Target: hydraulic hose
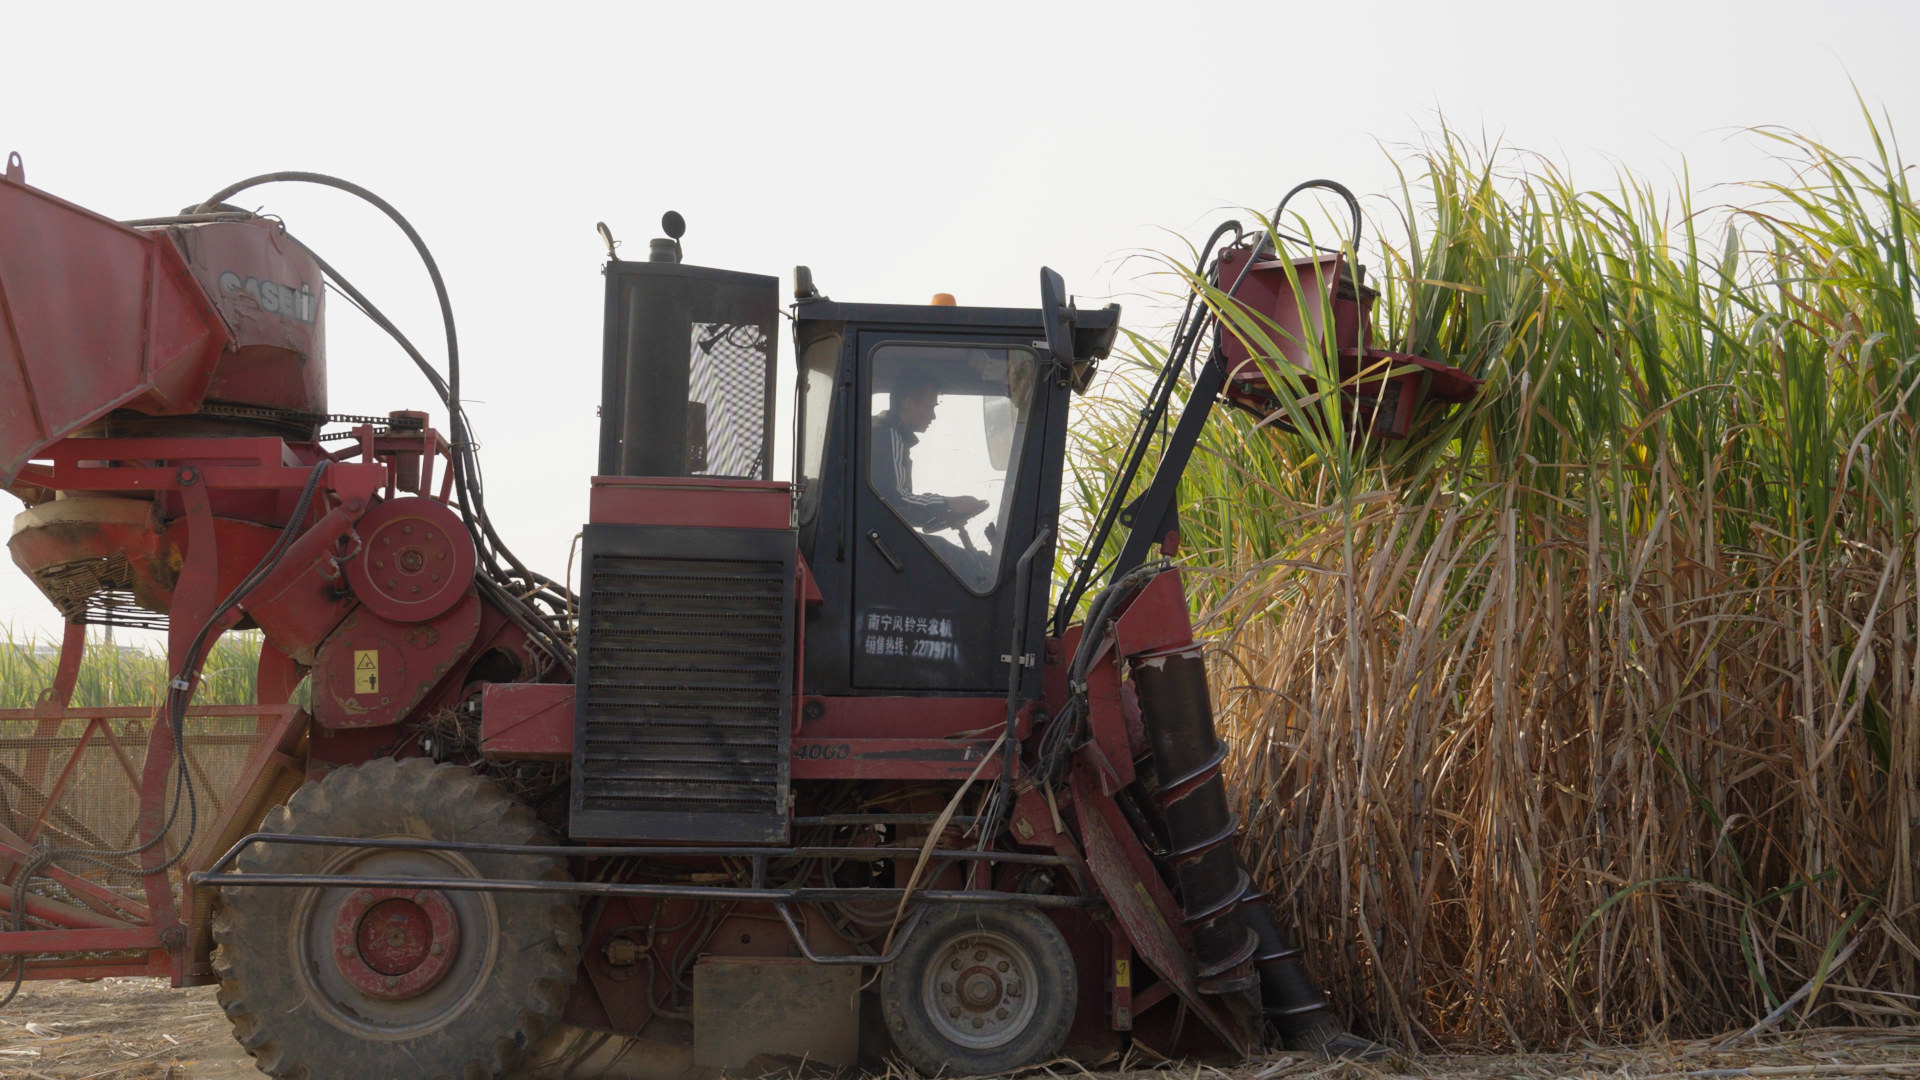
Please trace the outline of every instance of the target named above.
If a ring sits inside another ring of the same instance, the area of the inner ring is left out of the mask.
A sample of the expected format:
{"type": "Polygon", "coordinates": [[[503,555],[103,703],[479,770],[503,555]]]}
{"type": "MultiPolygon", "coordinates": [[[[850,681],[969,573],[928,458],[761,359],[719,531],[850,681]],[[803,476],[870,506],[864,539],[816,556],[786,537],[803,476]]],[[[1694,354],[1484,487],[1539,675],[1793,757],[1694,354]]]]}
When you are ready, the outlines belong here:
{"type": "Polygon", "coordinates": [[[282,171],[262,174],[228,185],[183,216],[192,217],[213,212],[237,193],[269,183],[300,182],[333,188],[354,195],[381,211],[406,235],[426,269],[434,289],[443,321],[448,359],[444,381],[384,314],[317,254],[316,260],[354,304],[389,333],[427,376],[447,407],[453,448],[452,463],[459,510],[495,588],[484,590],[525,633],[570,673],[575,659],[569,628],[563,622],[571,597],[568,588],[528,569],[501,540],[485,508],[483,482],[470,425],[462,406],[458,339],[449,294],[436,260],[417,230],[393,205],[361,185],[331,175],[304,171],[282,171]],[[539,595],[556,613],[544,616],[527,602],[539,595]]]}
{"type": "MultiPolygon", "coordinates": [[[[1158,373],[1123,454],[1121,466],[1106,491],[1081,553],[1077,558],[1052,616],[1052,635],[1063,634],[1074,611],[1098,570],[1098,556],[1124,509],[1124,501],[1150,447],[1155,428],[1164,420],[1172,394],[1212,314],[1199,306],[1198,292],[1190,292],[1166,359],[1158,373]]],[[[1196,277],[1208,274],[1214,246],[1230,231],[1238,237],[1242,228],[1236,220],[1218,225],[1203,247],[1194,271],[1196,277]]]]}

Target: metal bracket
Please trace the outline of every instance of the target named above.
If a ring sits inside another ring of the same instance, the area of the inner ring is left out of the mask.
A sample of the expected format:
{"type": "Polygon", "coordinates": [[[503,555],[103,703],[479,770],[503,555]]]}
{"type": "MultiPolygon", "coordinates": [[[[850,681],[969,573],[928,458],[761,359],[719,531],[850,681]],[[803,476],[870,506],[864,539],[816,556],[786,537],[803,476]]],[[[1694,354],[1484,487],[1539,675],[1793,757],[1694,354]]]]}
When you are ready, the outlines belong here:
{"type": "MultiPolygon", "coordinates": [[[[1018,657],[1018,663],[1021,667],[1030,668],[1037,666],[1038,661],[1034,653],[1025,653],[1018,657]]],[[[1015,662],[1015,657],[1010,654],[1000,654],[999,659],[1000,663],[1010,664],[1015,662]]]]}

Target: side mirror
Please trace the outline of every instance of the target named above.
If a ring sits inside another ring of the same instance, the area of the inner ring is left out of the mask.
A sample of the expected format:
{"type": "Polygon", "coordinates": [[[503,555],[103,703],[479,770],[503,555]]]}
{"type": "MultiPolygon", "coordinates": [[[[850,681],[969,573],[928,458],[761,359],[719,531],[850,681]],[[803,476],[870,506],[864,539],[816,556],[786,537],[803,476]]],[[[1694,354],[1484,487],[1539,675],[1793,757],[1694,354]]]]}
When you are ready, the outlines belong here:
{"type": "Polygon", "coordinates": [[[1046,341],[1056,363],[1066,366],[1076,361],[1073,330],[1079,314],[1068,297],[1062,275],[1044,266],[1040,271],[1041,313],[1046,341]]]}

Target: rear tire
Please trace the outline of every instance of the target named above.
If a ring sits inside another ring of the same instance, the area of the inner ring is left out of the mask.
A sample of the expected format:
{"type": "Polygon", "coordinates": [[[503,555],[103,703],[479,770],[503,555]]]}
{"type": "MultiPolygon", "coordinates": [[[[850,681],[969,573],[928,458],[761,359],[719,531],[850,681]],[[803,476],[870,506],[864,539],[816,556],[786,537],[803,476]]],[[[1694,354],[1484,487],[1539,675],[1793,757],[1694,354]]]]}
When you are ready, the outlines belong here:
{"type": "MultiPolygon", "coordinates": [[[[233,1023],[236,1038],[268,1076],[380,1080],[403,1077],[487,1080],[519,1067],[564,1008],[580,955],[580,916],[572,898],[558,894],[245,887],[225,886],[213,925],[220,1003],[233,1023]]],[[[338,770],[298,791],[286,806],[271,813],[261,831],[351,837],[407,837],[526,845],[554,843],[531,811],[465,768],[418,759],[380,760],[338,770]]],[[[566,880],[565,864],[555,857],[258,844],[238,859],[240,874],[304,874],[566,880]]]]}
{"type": "Polygon", "coordinates": [[[923,918],[897,960],[883,968],[879,989],[885,1022],[901,1055],[923,1075],[965,1076],[999,1073],[1048,1060],[1058,1054],[1071,1028],[1077,1004],[1076,969],[1066,939],[1050,919],[1032,907],[946,904],[935,907],[923,918]]]}

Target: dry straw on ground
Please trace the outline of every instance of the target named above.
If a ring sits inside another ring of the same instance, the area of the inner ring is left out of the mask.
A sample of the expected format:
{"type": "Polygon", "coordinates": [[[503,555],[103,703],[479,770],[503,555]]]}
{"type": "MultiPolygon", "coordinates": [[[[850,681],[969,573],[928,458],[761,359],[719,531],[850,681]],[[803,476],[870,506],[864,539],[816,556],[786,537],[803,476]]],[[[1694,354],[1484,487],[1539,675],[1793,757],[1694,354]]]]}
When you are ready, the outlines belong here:
{"type": "MultiPolygon", "coordinates": [[[[1896,151],[1874,131],[1876,154],[1856,161],[1800,137],[1766,131],[1792,178],[1718,193],[1711,208],[1624,175],[1610,192],[1580,190],[1545,161],[1439,137],[1418,157],[1389,213],[1408,237],[1373,255],[1380,335],[1391,347],[1450,361],[1488,380],[1482,396],[1404,445],[1348,440],[1330,408],[1303,434],[1217,423],[1183,485],[1188,578],[1216,641],[1216,689],[1247,825],[1245,852],[1303,928],[1315,967],[1360,1026],[1411,1045],[1531,1047],[1713,1034],[1754,1024],[1909,1024],[1920,1012],[1920,611],[1916,611],[1920,344],[1914,276],[1920,215],[1896,151]]],[[[1082,496],[1098,488],[1138,398],[1125,371],[1109,380],[1102,418],[1078,428],[1082,496]]]]}

